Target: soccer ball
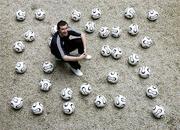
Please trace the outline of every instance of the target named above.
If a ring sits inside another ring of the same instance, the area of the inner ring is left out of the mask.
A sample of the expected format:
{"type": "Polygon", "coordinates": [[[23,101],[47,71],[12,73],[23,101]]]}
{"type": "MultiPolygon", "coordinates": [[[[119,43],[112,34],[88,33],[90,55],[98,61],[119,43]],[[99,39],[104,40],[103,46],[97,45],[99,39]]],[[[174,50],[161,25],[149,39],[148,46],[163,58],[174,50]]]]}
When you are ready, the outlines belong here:
{"type": "Polygon", "coordinates": [[[73,10],[71,14],[71,18],[72,20],[77,22],[78,21],[80,20],[81,16],[81,12],[77,11],[78,10],[73,10]]]}
{"type": "Polygon", "coordinates": [[[95,23],[90,21],[88,21],[85,26],[85,31],[88,33],[93,33],[95,30],[95,23]]]}
{"type": "Polygon", "coordinates": [[[23,99],[20,97],[13,97],[10,103],[11,107],[15,109],[19,109],[23,107],[23,99]]]}
{"type": "Polygon", "coordinates": [[[64,103],[63,104],[63,111],[65,114],[69,114],[68,115],[73,113],[75,109],[75,107],[74,103],[70,102],[66,102],[64,103]]]}
{"type": "Polygon", "coordinates": [[[31,42],[35,40],[35,33],[33,31],[29,30],[28,31],[24,33],[24,37],[26,41],[31,42]]]}
{"type": "Polygon", "coordinates": [[[154,117],[159,118],[161,118],[165,116],[165,111],[163,107],[158,105],[157,105],[153,108],[152,113],[154,116],[154,117]]]}
{"type": "Polygon", "coordinates": [[[108,28],[109,27],[101,27],[99,31],[99,36],[102,38],[107,38],[109,36],[110,32],[108,28]]]}
{"type": "Polygon", "coordinates": [[[37,9],[35,12],[35,18],[38,20],[43,20],[45,17],[45,11],[41,9],[37,9]]]}
{"type": "Polygon", "coordinates": [[[117,47],[115,48],[113,48],[111,52],[111,56],[115,59],[120,59],[122,55],[122,51],[121,48],[117,47]]]}
{"type": "Polygon", "coordinates": [[[55,25],[53,25],[51,29],[51,34],[54,35],[57,31],[57,26],[55,25]]]}
{"type": "Polygon", "coordinates": [[[139,68],[139,75],[140,77],[145,79],[149,77],[150,75],[150,71],[149,67],[145,66],[143,66],[139,68]]]}
{"type": "Polygon", "coordinates": [[[133,8],[129,8],[129,7],[125,9],[125,11],[124,16],[129,19],[132,19],[133,18],[135,14],[135,10],[133,8]]]}
{"type": "Polygon", "coordinates": [[[150,98],[156,98],[154,97],[158,96],[159,93],[157,87],[152,85],[153,86],[148,87],[146,91],[146,95],[150,98]]]}
{"type": "Polygon", "coordinates": [[[101,10],[99,8],[96,8],[92,9],[92,11],[91,15],[92,19],[94,19],[95,20],[100,18],[101,16],[101,10]]]}
{"type": "Polygon", "coordinates": [[[39,84],[41,90],[44,91],[49,91],[51,87],[51,85],[52,85],[50,80],[46,79],[42,79],[39,84]]]}
{"type": "Polygon", "coordinates": [[[111,47],[110,49],[109,45],[103,45],[101,49],[101,55],[105,57],[112,55],[111,54],[111,47]]]}
{"type": "Polygon", "coordinates": [[[25,11],[19,10],[16,12],[16,19],[19,21],[24,21],[26,16],[26,15],[25,11]]]}
{"type": "Polygon", "coordinates": [[[33,114],[38,115],[43,113],[43,109],[44,109],[42,104],[39,102],[35,102],[35,104],[34,102],[31,108],[31,109],[33,113],[33,114]]]}
{"type": "Polygon", "coordinates": [[[157,11],[153,10],[149,10],[147,14],[147,19],[151,21],[154,21],[158,19],[159,15],[159,13],[157,11]]]}
{"type": "Polygon", "coordinates": [[[96,98],[94,104],[95,102],[96,107],[101,107],[102,108],[103,106],[104,108],[107,102],[106,98],[102,95],[98,95],[96,98]]]}
{"type": "Polygon", "coordinates": [[[61,91],[60,95],[64,100],[68,100],[72,99],[73,93],[73,91],[69,88],[65,88],[61,91]]]}
{"type": "Polygon", "coordinates": [[[47,61],[43,63],[42,68],[45,73],[52,73],[54,69],[54,65],[49,61],[47,61]]]}
{"type": "Polygon", "coordinates": [[[114,104],[116,107],[121,108],[125,107],[126,102],[126,98],[124,97],[125,96],[119,95],[115,97],[114,100],[114,104]]]}
{"type": "Polygon", "coordinates": [[[26,64],[23,62],[17,62],[15,67],[15,71],[20,74],[22,74],[26,72],[27,68],[26,64]]]}
{"type": "Polygon", "coordinates": [[[131,35],[133,35],[133,36],[138,34],[139,33],[139,29],[137,24],[131,24],[129,27],[128,33],[131,35]]]}
{"type": "Polygon", "coordinates": [[[152,46],[153,44],[153,42],[151,38],[147,36],[145,36],[141,41],[141,47],[145,49],[146,49],[152,46]]]}
{"type": "Polygon", "coordinates": [[[14,51],[20,53],[24,51],[25,50],[25,46],[22,41],[18,41],[14,43],[13,48],[14,51]]]}
{"type": "Polygon", "coordinates": [[[116,38],[120,37],[120,35],[122,31],[120,28],[121,27],[116,26],[118,27],[112,27],[111,34],[112,37],[116,38]]]}
{"type": "Polygon", "coordinates": [[[90,94],[92,90],[91,85],[87,83],[83,83],[80,87],[80,91],[82,95],[89,95],[90,94]]]}
{"type": "Polygon", "coordinates": [[[108,76],[107,77],[107,81],[114,84],[118,82],[119,76],[118,78],[119,74],[118,73],[113,71],[114,72],[109,72],[108,76]]]}
{"type": "Polygon", "coordinates": [[[128,57],[128,62],[129,64],[134,66],[138,64],[139,62],[139,56],[137,54],[133,54],[128,57]]]}

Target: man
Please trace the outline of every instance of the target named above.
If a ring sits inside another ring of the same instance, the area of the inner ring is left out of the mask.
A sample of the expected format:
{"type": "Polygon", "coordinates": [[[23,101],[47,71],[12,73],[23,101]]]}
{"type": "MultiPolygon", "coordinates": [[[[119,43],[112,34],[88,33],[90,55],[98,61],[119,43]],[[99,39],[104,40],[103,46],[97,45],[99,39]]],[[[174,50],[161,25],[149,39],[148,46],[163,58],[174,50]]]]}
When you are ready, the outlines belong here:
{"type": "Polygon", "coordinates": [[[91,59],[91,56],[87,54],[86,49],[86,41],[85,34],[81,33],[79,33],[75,31],[70,28],[69,27],[66,21],[61,20],[57,25],[57,32],[54,34],[52,39],[50,49],[51,47],[51,52],[56,58],[61,59],[66,62],[70,64],[71,68],[72,71],[78,76],[82,76],[83,74],[80,69],[81,67],[79,63],[77,62],[83,59],[91,59]],[[75,50],[75,49],[79,49],[78,50],[79,55],[74,56],[69,53],[75,50]],[[71,38],[71,37],[77,37],[72,39],[71,38]],[[80,38],[77,38],[78,37],[80,38]]]}

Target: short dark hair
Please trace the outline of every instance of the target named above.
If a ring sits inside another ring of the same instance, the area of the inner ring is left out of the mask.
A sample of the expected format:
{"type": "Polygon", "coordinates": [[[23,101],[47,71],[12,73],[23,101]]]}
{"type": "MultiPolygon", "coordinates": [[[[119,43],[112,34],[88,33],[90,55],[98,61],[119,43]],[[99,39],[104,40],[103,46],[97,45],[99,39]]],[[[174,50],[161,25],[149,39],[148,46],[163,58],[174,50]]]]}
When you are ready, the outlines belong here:
{"type": "Polygon", "coordinates": [[[61,29],[60,28],[60,26],[64,26],[69,24],[65,21],[62,20],[58,22],[57,26],[57,30],[61,29]]]}

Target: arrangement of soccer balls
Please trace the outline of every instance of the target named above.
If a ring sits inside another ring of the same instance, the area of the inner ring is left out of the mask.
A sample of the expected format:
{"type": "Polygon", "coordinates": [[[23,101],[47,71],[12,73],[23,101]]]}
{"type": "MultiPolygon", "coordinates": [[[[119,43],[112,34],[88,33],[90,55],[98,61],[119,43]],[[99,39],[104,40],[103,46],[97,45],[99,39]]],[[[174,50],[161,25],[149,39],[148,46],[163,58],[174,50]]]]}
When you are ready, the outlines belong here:
{"type": "MultiPolygon", "coordinates": [[[[73,91],[69,88],[65,88],[61,90],[60,95],[61,98],[67,102],[63,102],[63,112],[66,114],[72,114],[75,110],[75,106],[73,102],[69,101],[73,96],[73,91]]],[[[98,33],[100,38],[106,38],[110,35],[115,38],[121,37],[122,29],[118,26],[113,26],[110,32],[108,27],[104,26],[100,28],[98,33]]],[[[110,48],[110,45],[103,45],[100,52],[103,57],[107,57],[111,55],[116,60],[122,58],[122,51],[120,47],[110,48]]],[[[123,95],[118,95],[114,97],[114,106],[118,108],[123,108],[126,104],[126,99],[123,95]]],[[[10,103],[11,107],[15,109],[21,109],[23,106],[23,99],[20,97],[13,97],[10,103]]],[[[98,95],[95,99],[94,103],[96,107],[101,108],[105,107],[107,103],[107,99],[102,95],[98,95]]],[[[46,79],[42,79],[39,83],[40,90],[48,92],[51,88],[52,84],[50,80],[46,79]]],[[[44,110],[43,105],[39,102],[35,102],[31,107],[32,113],[36,115],[42,114],[44,110]]],[[[165,111],[163,107],[156,105],[152,110],[152,114],[157,118],[161,118],[165,115],[165,111]]],[[[158,96],[159,92],[156,86],[151,85],[151,86],[147,88],[146,93],[147,97],[154,98],[158,96]]],[[[85,96],[89,95],[92,91],[92,86],[88,83],[83,83],[80,87],[80,93],[85,96]]],[[[107,81],[112,84],[116,84],[119,80],[119,76],[118,72],[112,71],[107,76],[107,81]]],[[[139,67],[139,76],[145,79],[150,76],[150,68],[146,66],[139,67]]],[[[146,36],[141,40],[140,44],[142,48],[146,49],[152,46],[153,42],[151,38],[146,36]]],[[[26,64],[23,62],[17,62],[15,67],[15,71],[20,74],[26,73],[27,68],[26,64]]],[[[42,70],[46,73],[52,73],[54,69],[54,65],[49,61],[47,61],[42,64],[42,70]]],[[[13,50],[18,53],[25,51],[25,46],[22,41],[16,41],[13,46],[13,50]]],[[[135,17],[136,11],[131,7],[127,7],[124,12],[124,18],[131,19],[135,17]]],[[[139,57],[136,53],[132,53],[127,60],[130,65],[135,66],[139,63],[139,57]]],[[[35,40],[35,34],[32,30],[28,30],[28,31],[24,33],[24,38],[26,42],[31,42],[35,40]]],[[[128,33],[133,36],[137,35],[139,32],[139,25],[132,23],[128,29],[128,33]]],[[[159,15],[157,11],[153,10],[149,10],[147,14],[147,19],[150,21],[154,21],[158,19],[159,15]]],[[[84,30],[88,33],[93,33],[95,30],[95,22],[89,21],[85,24],[84,30]]],[[[46,15],[44,9],[36,9],[35,12],[35,19],[40,21],[44,19],[46,15]]],[[[91,12],[91,18],[94,20],[100,19],[102,14],[100,8],[94,8],[91,12]]],[[[71,13],[71,18],[74,22],[78,22],[81,18],[81,12],[77,10],[73,10],[71,13]]],[[[19,9],[16,13],[16,21],[24,21],[26,17],[26,12],[19,9]]],[[[57,31],[57,26],[53,25],[51,29],[51,34],[54,35],[57,31]]],[[[52,38],[51,36],[48,43],[50,47],[52,38]]]]}

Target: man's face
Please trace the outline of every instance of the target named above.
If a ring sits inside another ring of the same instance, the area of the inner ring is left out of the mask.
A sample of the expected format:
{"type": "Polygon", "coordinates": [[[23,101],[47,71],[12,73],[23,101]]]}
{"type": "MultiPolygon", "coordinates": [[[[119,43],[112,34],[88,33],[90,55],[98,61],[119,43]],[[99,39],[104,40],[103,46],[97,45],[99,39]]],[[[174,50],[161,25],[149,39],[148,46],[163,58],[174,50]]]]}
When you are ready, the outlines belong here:
{"type": "Polygon", "coordinates": [[[60,26],[60,27],[59,31],[62,36],[67,36],[68,34],[68,25],[67,24],[63,26],[60,26]]]}

